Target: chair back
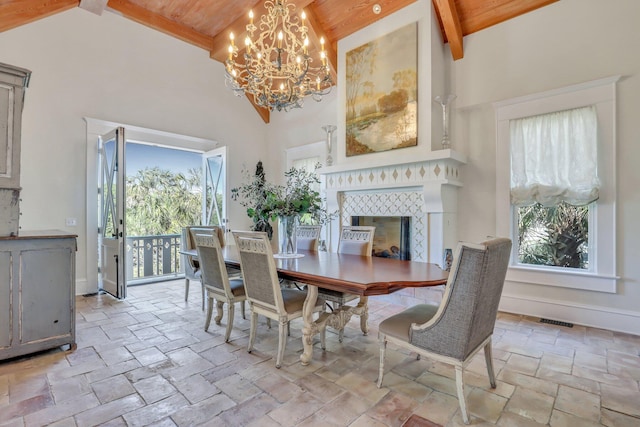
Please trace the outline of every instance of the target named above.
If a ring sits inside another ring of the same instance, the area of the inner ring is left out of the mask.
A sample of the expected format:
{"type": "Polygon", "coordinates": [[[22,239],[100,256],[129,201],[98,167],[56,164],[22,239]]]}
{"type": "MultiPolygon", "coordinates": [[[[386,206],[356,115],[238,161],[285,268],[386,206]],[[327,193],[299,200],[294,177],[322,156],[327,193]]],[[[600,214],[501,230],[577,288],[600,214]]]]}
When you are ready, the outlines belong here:
{"type": "Polygon", "coordinates": [[[337,253],[366,256],[371,256],[372,254],[374,231],[375,233],[375,227],[371,226],[343,226],[341,231],[337,253]]]}
{"type": "MultiPolygon", "coordinates": [[[[221,245],[216,233],[211,234],[195,234],[195,241],[201,273],[201,279],[203,285],[212,287],[225,294],[229,298],[233,297],[226,269],[221,245]]],[[[196,231],[194,226],[190,231],[196,231]]]]}
{"type": "Polygon", "coordinates": [[[441,304],[433,318],[423,325],[413,325],[411,332],[410,343],[463,361],[474,349],[493,333],[499,304],[511,252],[511,240],[506,238],[496,238],[478,245],[462,243],[457,246],[452,267],[441,304]],[[425,337],[421,337],[420,330],[425,331],[425,337]]]}
{"type": "Polygon", "coordinates": [[[190,226],[186,227],[188,231],[189,249],[196,249],[196,242],[195,235],[209,235],[216,234],[216,235],[221,247],[225,247],[224,232],[223,228],[219,226],[214,225],[212,226],[190,226]]]}
{"type": "Polygon", "coordinates": [[[265,232],[252,232],[232,231],[238,251],[247,299],[253,304],[263,309],[280,314],[286,313],[274,258],[270,242],[265,232]]]}
{"type": "Polygon", "coordinates": [[[321,225],[299,225],[296,230],[297,249],[301,250],[310,251],[317,251],[319,238],[321,229],[321,225]]]}
{"type": "MultiPolygon", "coordinates": [[[[181,239],[181,246],[182,250],[196,250],[196,242],[195,238],[196,234],[211,235],[215,233],[217,236],[221,246],[224,246],[224,232],[221,226],[188,226],[182,228],[181,239]]],[[[199,262],[190,256],[186,256],[187,262],[193,271],[199,269],[199,262]]]]}

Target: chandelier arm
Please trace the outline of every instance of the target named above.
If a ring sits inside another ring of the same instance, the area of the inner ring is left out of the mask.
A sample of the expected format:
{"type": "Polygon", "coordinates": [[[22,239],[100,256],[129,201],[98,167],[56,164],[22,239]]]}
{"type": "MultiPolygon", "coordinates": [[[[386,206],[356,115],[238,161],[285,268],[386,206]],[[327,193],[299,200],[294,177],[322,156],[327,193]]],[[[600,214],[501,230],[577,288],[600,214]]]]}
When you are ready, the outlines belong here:
{"type": "Polygon", "coordinates": [[[257,22],[258,26],[253,25],[253,15],[250,13],[250,21],[246,28],[248,36],[245,41],[244,64],[240,64],[233,59],[237,57],[238,49],[232,41],[229,51],[229,59],[225,62],[226,84],[238,94],[244,91],[253,95],[254,103],[271,111],[275,109],[279,111],[302,107],[304,97],[311,96],[317,101],[330,92],[333,83],[326,64],[326,54],[323,41],[321,56],[322,66],[314,67],[312,58],[308,53],[308,28],[305,23],[306,15],[303,10],[301,16],[295,15],[295,5],[284,0],[266,0],[263,5],[266,11],[257,22]]]}

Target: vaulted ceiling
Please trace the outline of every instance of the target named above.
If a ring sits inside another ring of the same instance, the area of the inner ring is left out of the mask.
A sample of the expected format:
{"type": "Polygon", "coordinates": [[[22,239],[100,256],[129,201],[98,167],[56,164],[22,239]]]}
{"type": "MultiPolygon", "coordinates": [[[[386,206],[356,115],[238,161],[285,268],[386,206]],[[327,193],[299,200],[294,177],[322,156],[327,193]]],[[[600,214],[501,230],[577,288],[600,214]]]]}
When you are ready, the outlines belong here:
{"type": "MultiPolygon", "coordinates": [[[[243,41],[248,12],[251,8],[258,17],[265,12],[264,0],[44,0],[0,0],[0,32],[5,31],[72,8],[78,7],[100,14],[106,8],[117,12],[125,17],[199,47],[208,51],[212,59],[222,62],[226,59],[230,31],[243,41]]],[[[415,2],[415,0],[287,0],[296,5],[296,10],[305,9],[308,20],[311,55],[320,45],[319,41],[322,36],[328,41],[326,49],[334,80],[337,66],[337,41],[415,2]]],[[[449,44],[454,60],[461,59],[464,54],[463,41],[465,36],[559,0],[432,0],[440,26],[444,41],[449,44]]],[[[263,108],[255,108],[265,121],[269,122],[269,111],[263,108]]]]}

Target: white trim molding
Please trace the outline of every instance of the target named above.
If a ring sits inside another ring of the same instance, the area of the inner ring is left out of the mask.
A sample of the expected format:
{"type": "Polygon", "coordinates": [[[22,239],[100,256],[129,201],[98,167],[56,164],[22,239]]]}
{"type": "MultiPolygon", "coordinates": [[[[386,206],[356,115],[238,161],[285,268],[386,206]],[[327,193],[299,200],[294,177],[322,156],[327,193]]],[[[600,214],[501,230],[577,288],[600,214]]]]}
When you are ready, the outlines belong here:
{"type": "Polygon", "coordinates": [[[637,335],[640,328],[640,313],[636,312],[584,304],[563,302],[537,297],[503,294],[499,306],[500,311],[574,323],[580,325],[605,329],[637,335]]]}
{"type": "Polygon", "coordinates": [[[600,197],[591,210],[590,226],[589,259],[590,263],[589,270],[583,271],[569,269],[529,266],[516,263],[518,246],[514,243],[511,262],[507,275],[508,281],[609,293],[616,293],[618,277],[616,273],[616,85],[621,76],[614,76],[494,103],[496,118],[496,166],[496,234],[503,236],[518,236],[510,198],[510,143],[509,120],[516,119],[591,105],[595,106],[598,120],[598,143],[599,147],[598,172],[601,182],[600,197]]]}

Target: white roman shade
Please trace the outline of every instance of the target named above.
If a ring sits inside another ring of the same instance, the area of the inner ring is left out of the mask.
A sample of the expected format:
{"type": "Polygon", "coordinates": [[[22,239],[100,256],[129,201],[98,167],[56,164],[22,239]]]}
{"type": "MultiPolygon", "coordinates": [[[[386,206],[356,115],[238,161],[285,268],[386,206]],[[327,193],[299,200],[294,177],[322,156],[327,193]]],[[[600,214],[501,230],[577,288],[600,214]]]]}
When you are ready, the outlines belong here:
{"type": "Polygon", "coordinates": [[[595,106],[590,106],[518,119],[510,120],[511,168],[511,204],[518,206],[530,205],[537,202],[545,206],[553,206],[563,202],[578,206],[588,204],[598,199],[600,184],[598,176],[597,118],[595,106]]]}

